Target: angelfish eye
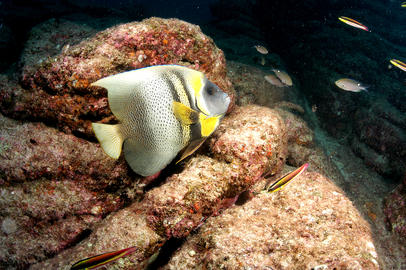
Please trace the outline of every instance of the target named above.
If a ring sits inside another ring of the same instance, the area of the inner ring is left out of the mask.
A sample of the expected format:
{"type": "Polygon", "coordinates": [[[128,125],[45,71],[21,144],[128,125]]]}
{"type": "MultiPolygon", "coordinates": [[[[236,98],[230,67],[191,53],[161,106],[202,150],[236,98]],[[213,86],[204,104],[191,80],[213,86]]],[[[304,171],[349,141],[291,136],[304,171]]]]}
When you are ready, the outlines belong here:
{"type": "Polygon", "coordinates": [[[207,92],[209,95],[213,95],[214,94],[214,90],[213,87],[208,87],[207,90],[207,92]]]}

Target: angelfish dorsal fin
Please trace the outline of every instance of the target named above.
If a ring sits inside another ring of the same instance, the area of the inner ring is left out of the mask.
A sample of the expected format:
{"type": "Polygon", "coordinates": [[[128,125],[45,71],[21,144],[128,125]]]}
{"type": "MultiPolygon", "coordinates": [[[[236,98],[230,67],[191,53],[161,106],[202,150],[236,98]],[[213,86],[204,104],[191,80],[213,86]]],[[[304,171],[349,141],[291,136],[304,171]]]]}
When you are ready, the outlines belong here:
{"type": "Polygon", "coordinates": [[[197,123],[199,120],[199,112],[198,112],[183,104],[179,102],[175,101],[173,103],[173,109],[175,117],[183,124],[181,125],[189,125],[197,123]]]}
{"type": "Polygon", "coordinates": [[[191,142],[186,148],[183,152],[181,157],[180,158],[176,163],[177,164],[183,160],[187,157],[192,154],[203,144],[206,139],[207,138],[202,138],[191,142]]]}

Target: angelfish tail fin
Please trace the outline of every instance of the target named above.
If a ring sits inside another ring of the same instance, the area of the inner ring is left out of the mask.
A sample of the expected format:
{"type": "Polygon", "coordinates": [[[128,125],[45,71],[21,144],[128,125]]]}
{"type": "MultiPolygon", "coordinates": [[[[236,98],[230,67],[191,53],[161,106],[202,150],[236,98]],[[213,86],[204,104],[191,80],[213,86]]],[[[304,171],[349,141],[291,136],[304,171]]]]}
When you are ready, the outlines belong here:
{"type": "Polygon", "coordinates": [[[121,153],[122,145],[125,138],[124,137],[121,131],[121,124],[112,125],[95,123],[92,123],[92,127],[94,132],[102,147],[106,154],[110,156],[111,158],[118,159],[121,153]]]}

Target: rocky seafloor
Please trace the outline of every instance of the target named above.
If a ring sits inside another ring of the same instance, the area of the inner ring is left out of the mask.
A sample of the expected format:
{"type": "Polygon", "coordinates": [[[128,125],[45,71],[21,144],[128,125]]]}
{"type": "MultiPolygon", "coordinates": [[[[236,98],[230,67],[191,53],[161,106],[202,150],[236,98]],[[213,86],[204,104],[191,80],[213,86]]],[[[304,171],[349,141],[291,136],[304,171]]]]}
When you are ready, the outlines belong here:
{"type": "MultiPolygon", "coordinates": [[[[406,265],[406,253],[401,225],[389,232],[385,224],[385,216],[395,224],[401,223],[404,205],[398,204],[395,210],[390,202],[404,202],[404,185],[388,196],[394,185],[386,182],[347,147],[327,135],[317,125],[312,130],[305,120],[315,116],[305,111],[299,85],[294,77],[294,87],[275,87],[264,79],[265,72],[260,68],[234,61],[228,61],[212,39],[202,33],[199,27],[176,19],[151,18],[143,21],[117,25],[102,31],[69,20],[47,21],[33,28],[16,71],[0,76],[0,108],[1,112],[0,151],[0,266],[4,268],[67,269],[76,261],[100,253],[136,246],[136,252],[107,266],[117,269],[138,269],[153,264],[164,269],[318,269],[400,269],[406,265]],[[105,90],[88,87],[91,82],[111,74],[156,64],[178,64],[201,70],[232,97],[233,103],[218,129],[195,155],[178,165],[171,165],[155,180],[140,177],[131,171],[123,158],[116,161],[106,156],[93,136],[90,127],[92,120],[110,124],[116,120],[109,111],[105,90]],[[256,195],[269,182],[308,161],[309,170],[278,193],[256,195]],[[164,259],[158,253],[172,239],[184,239],[179,248],[164,259]],[[382,201],[387,198],[384,210],[382,201]]],[[[276,54],[270,58],[278,69],[285,66],[276,54]]]]}

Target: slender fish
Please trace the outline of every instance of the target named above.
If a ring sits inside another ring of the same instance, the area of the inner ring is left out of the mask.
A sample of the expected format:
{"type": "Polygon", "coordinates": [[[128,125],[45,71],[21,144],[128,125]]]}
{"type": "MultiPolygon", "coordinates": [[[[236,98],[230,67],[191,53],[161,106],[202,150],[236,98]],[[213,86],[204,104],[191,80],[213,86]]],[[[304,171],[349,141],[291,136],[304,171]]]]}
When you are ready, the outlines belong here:
{"type": "Polygon", "coordinates": [[[71,270],[88,269],[94,269],[101,266],[111,262],[115,261],[136,251],[138,249],[135,247],[129,247],[131,248],[127,248],[117,251],[116,251],[105,253],[84,259],[77,262],[71,266],[71,270]]]}
{"type": "Polygon", "coordinates": [[[395,59],[391,59],[390,62],[393,65],[404,71],[406,71],[406,64],[403,62],[399,60],[395,59]]]}
{"type": "Polygon", "coordinates": [[[343,16],[342,16],[338,18],[341,22],[346,23],[346,24],[356,28],[362,29],[362,30],[370,32],[370,31],[367,26],[353,19],[343,16]]]}
{"type": "Polygon", "coordinates": [[[265,188],[265,191],[272,193],[282,188],[288,184],[291,181],[302,173],[306,170],[309,164],[307,162],[300,167],[293,171],[287,174],[279,179],[271,185],[265,188]]]}

